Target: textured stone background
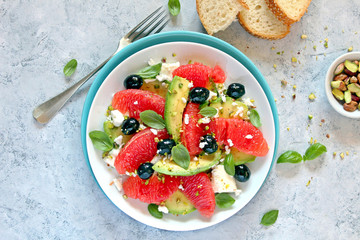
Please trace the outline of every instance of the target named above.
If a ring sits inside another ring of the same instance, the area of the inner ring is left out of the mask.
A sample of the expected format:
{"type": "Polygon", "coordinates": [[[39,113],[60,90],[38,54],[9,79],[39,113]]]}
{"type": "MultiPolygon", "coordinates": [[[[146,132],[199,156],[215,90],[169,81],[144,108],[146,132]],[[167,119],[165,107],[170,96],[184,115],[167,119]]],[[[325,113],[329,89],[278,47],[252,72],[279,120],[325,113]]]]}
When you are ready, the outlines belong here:
{"type": "MultiPolygon", "coordinates": [[[[279,154],[290,149],[304,153],[311,136],[326,145],[329,153],[314,161],[293,165],[275,165],[262,189],[247,206],[230,219],[213,227],[199,231],[180,233],[164,231],[148,227],[130,218],[112,205],[95,183],[85,162],[81,149],[80,130],[81,111],[90,82],[86,84],[82,89],[48,125],[40,125],[32,117],[31,112],[36,105],[53,96],[69,86],[107,58],[115,49],[119,38],[157,6],[167,4],[167,0],[114,0],[94,1],[66,0],[48,1],[0,0],[0,143],[0,239],[166,239],[234,238],[243,239],[360,239],[360,160],[360,120],[353,120],[339,116],[327,102],[323,86],[324,78],[328,67],[333,60],[353,46],[355,52],[360,50],[360,2],[351,0],[314,0],[302,20],[292,26],[291,33],[284,39],[276,41],[261,40],[250,35],[236,22],[225,31],[215,35],[235,46],[250,58],[265,76],[277,101],[280,120],[280,136],[279,154]],[[271,209],[280,209],[278,221],[272,227],[264,227],[259,224],[262,214],[271,209]],[[70,58],[76,58],[79,63],[76,73],[69,79],[63,77],[62,68],[70,58]],[[310,103],[307,97],[312,92],[316,93],[317,99],[310,103]],[[280,87],[282,78],[290,83],[286,88],[280,87]],[[338,154],[346,151],[350,153],[342,161],[338,154]],[[329,38],[328,49],[323,46],[325,38],[329,38]],[[313,114],[315,118],[309,123],[307,114],[313,114]],[[300,62],[292,64],[291,57],[296,57],[300,62]],[[308,40],[300,39],[301,34],[307,34],[308,40]],[[293,83],[298,86],[295,92],[292,88],[293,83]],[[292,93],[296,93],[296,99],[292,100],[292,93]],[[331,156],[334,151],[338,152],[336,157],[331,156]],[[321,119],[325,120],[321,127],[321,119]]],[[[181,13],[164,30],[186,30],[204,32],[195,10],[195,1],[181,0],[182,6],[181,13]]]]}

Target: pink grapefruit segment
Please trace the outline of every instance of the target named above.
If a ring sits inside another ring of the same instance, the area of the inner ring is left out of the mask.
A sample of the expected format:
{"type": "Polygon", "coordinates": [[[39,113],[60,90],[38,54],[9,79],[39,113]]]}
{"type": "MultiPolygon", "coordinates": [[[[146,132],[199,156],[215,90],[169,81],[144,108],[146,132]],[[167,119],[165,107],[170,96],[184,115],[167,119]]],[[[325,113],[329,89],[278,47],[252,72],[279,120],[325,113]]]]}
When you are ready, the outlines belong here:
{"type": "Polygon", "coordinates": [[[141,112],[147,110],[152,110],[156,112],[162,116],[164,116],[165,100],[164,98],[156,94],[147,91],[136,89],[130,89],[126,90],[123,90],[116,93],[113,98],[112,103],[112,107],[118,110],[124,114],[129,113],[130,117],[138,119],[141,112]]]}
{"type": "Polygon", "coordinates": [[[200,139],[201,137],[205,135],[205,133],[202,127],[198,124],[198,120],[203,116],[199,114],[199,104],[191,103],[190,103],[186,106],[183,117],[183,122],[181,136],[181,141],[188,150],[190,155],[193,156],[200,154],[203,150],[199,147],[200,139]],[[188,124],[184,123],[187,118],[189,120],[188,124]]]}
{"type": "Polygon", "coordinates": [[[222,68],[220,66],[216,65],[213,70],[211,74],[211,77],[215,83],[224,83],[226,79],[226,75],[222,68]]]}
{"type": "Polygon", "coordinates": [[[181,177],[181,183],[184,189],[183,192],[186,196],[200,213],[202,215],[206,217],[211,217],[213,214],[216,206],[215,199],[215,195],[209,178],[206,173],[200,173],[195,175],[186,177],[181,177]]]}
{"type": "Polygon", "coordinates": [[[180,185],[180,178],[166,175],[159,176],[155,174],[147,180],[143,180],[138,176],[133,177],[129,177],[123,184],[124,192],[128,198],[138,199],[143,202],[148,203],[154,203],[158,204],[163,201],[169,198],[174,192],[178,190],[178,186],[180,185]]]}
{"type": "Polygon", "coordinates": [[[206,87],[209,81],[209,77],[212,71],[212,69],[211,68],[200,63],[196,63],[192,64],[182,65],[173,71],[173,78],[174,76],[178,76],[184,78],[185,78],[190,81],[193,82],[194,87],[206,87]]]}
{"type": "Polygon", "coordinates": [[[151,161],[156,154],[157,150],[157,142],[154,141],[156,136],[159,140],[170,137],[165,129],[161,130],[157,130],[157,136],[147,128],[135,134],[126,145],[122,148],[120,152],[116,158],[114,164],[116,169],[119,174],[124,174],[127,172],[131,173],[138,169],[139,166],[143,163],[151,161]]]}
{"type": "Polygon", "coordinates": [[[209,125],[209,131],[214,133],[217,140],[219,144],[224,144],[230,146],[230,142],[228,140],[230,139],[234,147],[241,151],[251,155],[260,156],[264,156],[268,153],[269,149],[268,145],[261,131],[254,126],[250,123],[246,121],[239,119],[233,118],[229,119],[219,118],[215,118],[209,125]]]}

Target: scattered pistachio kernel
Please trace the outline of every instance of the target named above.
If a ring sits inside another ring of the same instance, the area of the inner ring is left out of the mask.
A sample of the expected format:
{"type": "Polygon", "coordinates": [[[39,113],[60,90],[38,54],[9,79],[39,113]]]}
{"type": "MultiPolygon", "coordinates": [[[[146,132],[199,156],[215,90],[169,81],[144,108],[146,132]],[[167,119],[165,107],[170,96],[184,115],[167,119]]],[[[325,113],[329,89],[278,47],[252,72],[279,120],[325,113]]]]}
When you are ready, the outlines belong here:
{"type": "Polygon", "coordinates": [[[348,48],[348,52],[352,52],[353,51],[353,47],[352,46],[348,48]]]}
{"type": "Polygon", "coordinates": [[[290,131],[290,129],[291,128],[287,127],[287,131],[290,131]]]}
{"type": "Polygon", "coordinates": [[[310,121],[313,117],[313,115],[309,114],[308,117],[308,118],[310,121]]]}
{"type": "Polygon", "coordinates": [[[250,102],[253,103],[256,101],[254,99],[250,99],[250,102]]]}
{"type": "Polygon", "coordinates": [[[277,65],[275,64],[273,64],[274,69],[278,68],[277,67],[277,65]]]}
{"type": "Polygon", "coordinates": [[[303,34],[301,35],[301,39],[307,39],[307,35],[303,34]]]}
{"type": "Polygon", "coordinates": [[[325,25],[324,30],[328,30],[328,26],[326,26],[325,25]]]}
{"type": "Polygon", "coordinates": [[[314,144],[318,142],[317,141],[315,138],[314,143],[314,144]]]}
{"type": "Polygon", "coordinates": [[[157,137],[155,137],[154,140],[155,142],[159,142],[159,138],[157,137]]]}
{"type": "Polygon", "coordinates": [[[313,48],[315,51],[317,49],[316,45],[314,45],[313,48]]]}
{"type": "Polygon", "coordinates": [[[314,93],[312,93],[308,96],[309,100],[314,100],[316,97],[314,93]]]}
{"type": "Polygon", "coordinates": [[[176,54],[174,53],[171,54],[173,55],[171,56],[176,57],[176,54]]]}
{"type": "Polygon", "coordinates": [[[123,196],[124,199],[128,199],[128,197],[125,193],[123,196]]]}
{"type": "Polygon", "coordinates": [[[292,57],[291,60],[291,61],[295,63],[296,61],[297,63],[297,58],[296,57],[292,57]]]}
{"type": "Polygon", "coordinates": [[[330,138],[330,135],[328,134],[325,135],[327,136],[325,137],[330,138]]]}
{"type": "Polygon", "coordinates": [[[298,87],[295,85],[293,85],[293,89],[296,89],[298,87]]]}
{"type": "Polygon", "coordinates": [[[333,156],[334,158],[337,154],[337,152],[333,152],[333,156]]]}
{"type": "Polygon", "coordinates": [[[311,182],[311,180],[308,180],[307,184],[306,185],[307,188],[310,184],[311,182]]]}
{"type": "Polygon", "coordinates": [[[312,136],[309,142],[311,144],[313,144],[313,138],[312,136]]]}
{"type": "Polygon", "coordinates": [[[277,102],[277,98],[274,98],[274,101],[277,102]]]}
{"type": "Polygon", "coordinates": [[[345,157],[343,152],[341,152],[340,155],[341,159],[345,159],[343,158],[345,157]]]}
{"type": "Polygon", "coordinates": [[[288,82],[285,80],[281,80],[281,85],[285,87],[287,86],[288,82]]]}
{"type": "Polygon", "coordinates": [[[347,157],[349,154],[349,152],[347,150],[346,153],[347,157]]]}
{"type": "Polygon", "coordinates": [[[275,50],[275,47],[271,47],[271,50],[275,50]]]}
{"type": "MultiPolygon", "coordinates": [[[[328,43],[329,42],[325,41],[324,46],[326,48],[328,48],[328,43]]],[[[324,55],[326,55],[325,52],[324,55]]]]}

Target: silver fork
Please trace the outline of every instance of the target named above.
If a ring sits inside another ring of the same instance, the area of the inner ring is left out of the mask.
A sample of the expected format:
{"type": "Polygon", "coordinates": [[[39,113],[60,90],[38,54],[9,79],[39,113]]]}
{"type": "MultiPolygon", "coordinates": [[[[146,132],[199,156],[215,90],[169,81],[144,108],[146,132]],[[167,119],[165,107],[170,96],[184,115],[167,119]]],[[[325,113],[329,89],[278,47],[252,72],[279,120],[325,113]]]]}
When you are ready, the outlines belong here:
{"type": "Polygon", "coordinates": [[[46,124],[64,105],[84,83],[92,77],[96,73],[117,53],[126,46],[135,41],[146,36],[147,36],[155,30],[154,34],[160,32],[166,26],[169,21],[169,18],[165,11],[166,10],[159,11],[163,8],[161,6],[152,13],[131,30],[123,37],[120,39],[117,50],[108,58],[96,68],[86,76],[72,86],[61,93],[36,107],[33,111],[33,117],[40,123],[46,124]]]}

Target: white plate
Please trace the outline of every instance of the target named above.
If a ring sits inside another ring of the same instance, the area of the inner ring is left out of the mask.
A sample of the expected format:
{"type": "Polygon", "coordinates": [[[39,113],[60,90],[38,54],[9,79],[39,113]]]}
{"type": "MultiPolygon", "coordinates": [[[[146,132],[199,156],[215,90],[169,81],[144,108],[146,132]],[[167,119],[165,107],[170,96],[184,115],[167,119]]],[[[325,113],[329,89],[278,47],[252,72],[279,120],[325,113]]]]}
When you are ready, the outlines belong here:
{"type": "Polygon", "coordinates": [[[118,65],[108,76],[100,87],[93,101],[89,112],[86,130],[86,143],[90,166],[99,185],[110,200],[120,209],[128,215],[137,220],[147,225],[162,229],[181,231],[194,230],[204,228],[218,223],[232,216],[245,206],[255,195],[261,187],[271,167],[275,145],[275,132],[274,117],[272,113],[270,105],[263,90],[257,81],[246,68],[232,57],[225,53],[209,46],[195,43],[185,42],[170,42],[149,47],[138,52],[129,57],[118,65]],[[108,184],[117,176],[116,170],[108,168],[101,157],[102,152],[94,148],[88,135],[90,131],[97,130],[103,130],[103,123],[106,119],[105,114],[107,108],[110,104],[114,93],[124,89],[123,85],[123,81],[127,75],[134,73],[147,65],[147,61],[151,58],[155,59],[160,59],[166,57],[168,61],[177,60],[182,64],[187,64],[189,60],[201,62],[212,67],[218,64],[224,70],[227,75],[226,85],[235,82],[241,83],[245,86],[246,92],[245,96],[254,99],[263,124],[261,130],[270,148],[269,152],[266,157],[258,157],[255,162],[247,164],[251,171],[251,176],[249,182],[237,184],[243,191],[239,196],[235,197],[236,201],[232,207],[228,209],[216,209],[214,214],[210,219],[203,217],[196,211],[184,216],[174,216],[170,214],[164,215],[164,219],[157,219],[151,216],[148,212],[146,204],[134,199],[124,199],[122,195],[115,187],[108,184]],[[175,58],[171,57],[174,52],[176,54],[175,58]]]}

